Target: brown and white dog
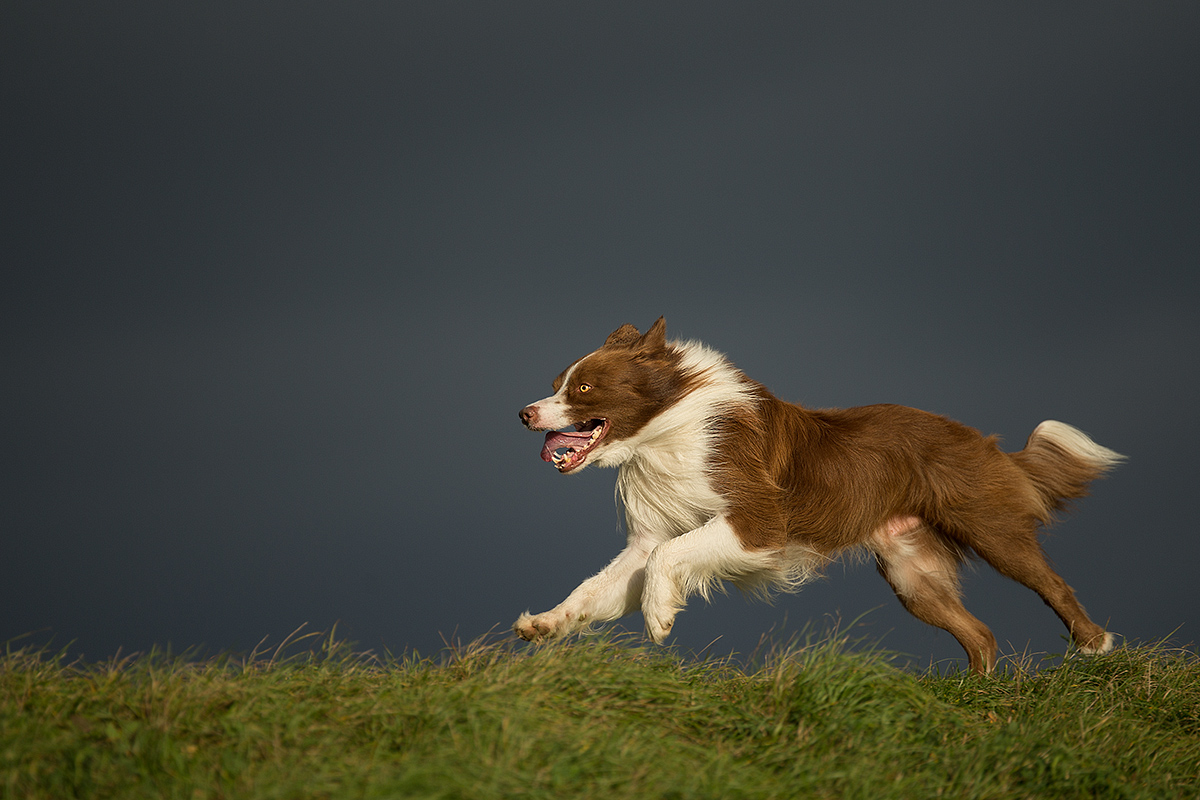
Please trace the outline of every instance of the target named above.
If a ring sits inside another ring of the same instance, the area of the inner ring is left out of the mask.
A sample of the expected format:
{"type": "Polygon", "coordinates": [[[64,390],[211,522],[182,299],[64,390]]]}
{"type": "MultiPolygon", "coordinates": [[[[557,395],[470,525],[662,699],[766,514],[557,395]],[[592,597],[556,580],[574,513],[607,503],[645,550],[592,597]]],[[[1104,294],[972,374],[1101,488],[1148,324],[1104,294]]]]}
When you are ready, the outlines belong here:
{"type": "Polygon", "coordinates": [[[812,410],[780,400],[734,367],[724,356],[696,342],[667,341],[662,317],[643,335],[628,323],[611,334],[601,348],[572,363],[553,383],[554,394],[519,411],[522,422],[532,430],[548,430],[541,457],[566,474],[593,464],[619,467],[617,486],[627,516],[627,546],[605,569],[582,584],[559,605],[539,615],[521,614],[513,629],[527,641],[557,637],[642,609],[648,636],[661,644],[690,594],[708,595],[724,579],[750,591],[795,590],[844,550],[863,547],[874,555],[880,572],[912,615],[951,633],[966,651],[971,669],[979,674],[994,669],[997,643],[989,629],[962,606],[958,565],[973,552],[1002,573],[1035,591],[1060,616],[1081,652],[1100,653],[1113,648],[1113,637],[1089,618],[1064,580],[1048,565],[1036,534],[1069,499],[1085,496],[1088,484],[1124,459],[1069,425],[1049,420],[1036,427],[1022,451],[1004,454],[993,438],[946,418],[903,406],[877,405],[839,410],[812,410]]]}

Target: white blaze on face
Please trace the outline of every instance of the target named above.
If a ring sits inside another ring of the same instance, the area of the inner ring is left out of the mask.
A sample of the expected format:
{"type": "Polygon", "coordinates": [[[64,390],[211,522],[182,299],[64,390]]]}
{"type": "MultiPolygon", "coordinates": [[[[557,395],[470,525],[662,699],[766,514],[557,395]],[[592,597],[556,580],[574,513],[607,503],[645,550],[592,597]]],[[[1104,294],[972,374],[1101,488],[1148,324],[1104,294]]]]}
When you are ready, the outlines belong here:
{"type": "Polygon", "coordinates": [[[537,409],[537,426],[542,429],[552,429],[556,430],[574,425],[578,420],[570,418],[569,407],[565,397],[573,373],[587,356],[572,366],[565,375],[562,383],[556,393],[533,404],[537,409]]]}

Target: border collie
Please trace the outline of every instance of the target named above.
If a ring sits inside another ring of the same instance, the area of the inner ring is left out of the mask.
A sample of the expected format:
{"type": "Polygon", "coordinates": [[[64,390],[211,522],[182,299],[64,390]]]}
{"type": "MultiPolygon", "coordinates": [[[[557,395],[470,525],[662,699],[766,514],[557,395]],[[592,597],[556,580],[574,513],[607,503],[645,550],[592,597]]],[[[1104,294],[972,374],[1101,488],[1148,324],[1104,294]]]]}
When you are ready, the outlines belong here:
{"type": "Polygon", "coordinates": [[[1088,484],[1124,459],[1075,428],[1055,420],[1040,423],[1020,452],[1002,453],[996,439],[944,417],[899,405],[875,405],[848,409],[812,410],[780,400],[734,367],[723,355],[697,342],[667,341],[662,317],[644,335],[627,323],[611,334],[601,348],[575,361],[553,381],[553,395],[523,408],[519,417],[529,430],[548,431],[540,456],[563,473],[575,473],[590,464],[619,467],[617,487],[627,518],[627,547],[603,570],[583,583],[558,606],[538,615],[522,614],[513,626],[519,637],[533,641],[555,638],[642,610],[648,637],[661,644],[691,594],[707,597],[726,580],[755,593],[795,590],[847,548],[866,549],[906,609],[922,621],[950,632],[966,651],[970,669],[981,674],[994,669],[997,645],[993,633],[961,604],[959,564],[973,552],[1004,575],[1034,590],[1058,615],[1083,653],[1104,653],[1113,647],[1113,637],[1088,617],[1069,586],[1048,564],[1036,534],[1068,500],[1086,495],[1088,484]]]}

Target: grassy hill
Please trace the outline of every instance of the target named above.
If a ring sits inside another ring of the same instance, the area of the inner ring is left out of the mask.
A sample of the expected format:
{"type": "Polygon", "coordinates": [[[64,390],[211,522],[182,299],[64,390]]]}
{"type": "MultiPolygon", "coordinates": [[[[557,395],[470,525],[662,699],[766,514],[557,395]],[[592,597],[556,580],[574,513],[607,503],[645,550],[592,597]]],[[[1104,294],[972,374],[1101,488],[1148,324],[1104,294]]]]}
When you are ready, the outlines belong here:
{"type": "Polygon", "coordinates": [[[333,641],[291,656],[195,660],[151,654],[98,665],[69,664],[48,654],[11,649],[0,661],[0,796],[8,798],[385,798],[620,798],[844,798],[1199,797],[1200,793],[1200,662],[1193,652],[1157,646],[1119,649],[1105,657],[1077,658],[1040,670],[1012,662],[996,677],[917,675],[894,668],[884,654],[852,652],[838,639],[781,649],[747,667],[721,659],[687,660],[672,651],[599,637],[539,648],[478,644],[432,659],[382,659],[355,654],[333,641]]]}

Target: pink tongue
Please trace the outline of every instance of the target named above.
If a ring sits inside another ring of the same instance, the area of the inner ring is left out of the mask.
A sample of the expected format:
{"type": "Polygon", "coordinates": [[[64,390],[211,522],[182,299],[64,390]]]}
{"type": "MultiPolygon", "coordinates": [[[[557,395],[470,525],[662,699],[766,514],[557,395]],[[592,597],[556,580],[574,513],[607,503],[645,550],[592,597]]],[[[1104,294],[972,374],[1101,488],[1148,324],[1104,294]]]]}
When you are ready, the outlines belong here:
{"type": "Polygon", "coordinates": [[[547,462],[551,462],[555,450],[564,447],[575,447],[580,450],[590,438],[592,432],[569,432],[551,431],[547,433],[540,457],[547,462]]]}

